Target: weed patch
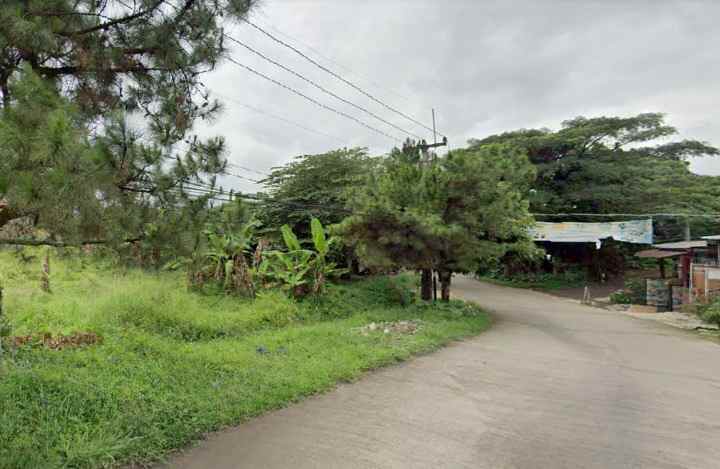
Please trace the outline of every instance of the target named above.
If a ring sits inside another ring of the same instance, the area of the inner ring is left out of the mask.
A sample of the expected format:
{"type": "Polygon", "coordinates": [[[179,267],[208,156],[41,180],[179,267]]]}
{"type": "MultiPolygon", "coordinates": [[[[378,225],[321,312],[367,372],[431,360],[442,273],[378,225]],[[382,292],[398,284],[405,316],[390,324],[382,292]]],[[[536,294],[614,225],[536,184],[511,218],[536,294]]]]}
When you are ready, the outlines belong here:
{"type": "MultiPolygon", "coordinates": [[[[430,351],[449,341],[479,333],[489,326],[488,317],[475,306],[459,302],[435,306],[415,303],[412,279],[403,277],[381,278],[328,286],[324,295],[295,301],[282,292],[264,291],[253,301],[230,296],[186,292],[181,274],[117,270],[96,265],[53,261],[53,294],[40,293],[38,285],[29,285],[21,274],[5,281],[5,311],[14,336],[32,335],[47,330],[54,337],[69,336],[75,331],[92,331],[103,338],[102,344],[53,350],[43,347],[19,347],[0,364],[0,468],[51,467],[104,467],[135,463],[152,463],[173,449],[181,447],[209,432],[233,424],[333,387],[337,382],[354,380],[368,370],[409,358],[414,354],[430,351]],[[420,326],[412,333],[358,333],[358,329],[371,323],[408,324],[420,319],[420,326]]],[[[22,271],[26,267],[7,254],[0,251],[0,266],[22,271]]]]}

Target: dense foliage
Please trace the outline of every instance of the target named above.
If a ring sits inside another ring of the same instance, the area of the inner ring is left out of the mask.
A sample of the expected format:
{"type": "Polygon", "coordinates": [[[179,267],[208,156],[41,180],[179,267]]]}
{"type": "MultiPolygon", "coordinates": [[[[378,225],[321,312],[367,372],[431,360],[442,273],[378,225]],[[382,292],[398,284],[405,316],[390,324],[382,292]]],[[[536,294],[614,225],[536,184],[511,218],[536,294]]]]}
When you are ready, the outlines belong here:
{"type": "Polygon", "coordinates": [[[317,218],[324,224],[338,223],[347,216],[347,201],[352,190],[363,186],[366,175],[376,160],[368,156],[366,148],[352,148],[335,150],[320,154],[299,156],[287,164],[274,169],[263,182],[268,192],[268,198],[264,200],[262,215],[266,226],[280,226],[288,223],[301,238],[310,235],[309,221],[311,217],[317,218]]]}
{"type": "MultiPolygon", "coordinates": [[[[537,169],[537,178],[530,191],[531,211],[541,213],[687,213],[720,212],[720,178],[693,174],[689,169],[688,157],[716,157],[720,152],[717,148],[696,140],[667,141],[678,131],[665,123],[663,114],[650,113],[627,117],[577,118],[563,122],[562,128],[556,131],[545,129],[523,129],[470,141],[470,148],[491,143],[506,143],[525,149],[531,161],[537,169]]],[[[656,219],[656,232],[660,239],[682,237],[685,219],[656,219]]],[[[693,220],[697,234],[707,234],[707,221],[693,220]]]]}
{"type": "Polygon", "coordinates": [[[676,129],[665,124],[662,114],[642,114],[628,118],[614,117],[585,118],[579,117],[565,122],[559,131],[543,129],[513,131],[470,142],[470,148],[491,143],[508,143],[525,149],[538,172],[531,201],[531,210],[553,212],[587,212],[598,213],[643,211],[648,212],[693,209],[701,199],[700,194],[717,196],[718,187],[711,187],[708,180],[689,171],[687,161],[688,157],[713,156],[720,154],[717,148],[695,140],[687,140],[658,144],[648,143],[677,134],[676,129]]]}
{"type": "Polygon", "coordinates": [[[216,137],[201,142],[192,132],[196,119],[212,119],[220,109],[202,83],[201,76],[215,67],[225,52],[223,29],[227,22],[241,20],[255,3],[251,0],[141,0],[129,2],[117,0],[9,0],[0,11],[0,87],[2,113],[0,119],[0,226],[21,220],[57,245],[87,241],[116,244],[128,240],[157,266],[162,249],[185,248],[205,222],[206,199],[188,196],[194,189],[213,187],[215,176],[224,170],[224,140],[216,137]],[[141,123],[137,129],[127,122],[141,123]]]}
{"type": "Polygon", "coordinates": [[[197,229],[203,218],[199,215],[206,205],[204,200],[190,200],[188,180],[212,177],[223,169],[222,140],[200,145],[181,154],[144,139],[126,124],[124,116],[113,114],[103,121],[104,131],[93,136],[90,132],[87,120],[75,105],[56,91],[53,86],[29,70],[11,84],[14,94],[13,104],[0,110],[0,196],[7,208],[0,211],[0,225],[19,218],[29,219],[36,230],[47,233],[51,240],[65,243],[94,242],[120,243],[131,239],[150,249],[177,248],[176,234],[197,229]]]}
{"type": "Polygon", "coordinates": [[[28,66],[37,74],[52,81],[78,104],[85,115],[99,116],[120,108],[130,111],[137,110],[151,119],[153,131],[164,144],[171,144],[183,138],[196,118],[209,116],[218,108],[217,103],[211,102],[200,78],[203,73],[214,68],[226,50],[223,32],[224,21],[243,19],[255,2],[249,0],[5,0],[0,11],[0,91],[4,107],[14,102],[14,92],[7,86],[22,68],[28,66]]]}
{"type": "Polygon", "coordinates": [[[714,297],[709,303],[705,305],[701,305],[698,312],[699,312],[701,318],[708,323],[720,326],[720,297],[714,297]]]}
{"type": "MultiPolygon", "coordinates": [[[[524,195],[534,176],[534,171],[523,151],[506,145],[487,145],[473,149],[453,151],[441,158],[426,159],[416,147],[408,145],[402,150],[394,150],[372,174],[366,188],[357,192],[352,202],[353,214],[341,223],[338,230],[366,264],[390,268],[401,267],[418,270],[434,269],[439,272],[444,299],[448,300],[452,273],[473,271],[484,261],[501,256],[510,251],[531,255],[536,252],[526,230],[532,221],[524,195]]],[[[429,299],[427,289],[423,289],[425,299],[429,299]]]]}

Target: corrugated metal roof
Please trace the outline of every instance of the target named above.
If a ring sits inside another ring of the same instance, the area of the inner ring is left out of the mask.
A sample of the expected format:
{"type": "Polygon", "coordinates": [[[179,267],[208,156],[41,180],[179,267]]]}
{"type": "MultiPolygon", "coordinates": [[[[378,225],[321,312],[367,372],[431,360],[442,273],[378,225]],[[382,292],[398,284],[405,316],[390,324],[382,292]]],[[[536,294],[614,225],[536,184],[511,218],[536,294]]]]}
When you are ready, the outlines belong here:
{"type": "Polygon", "coordinates": [[[668,243],[655,244],[652,246],[659,249],[676,250],[683,250],[687,249],[707,247],[708,245],[707,240],[693,240],[689,241],[685,241],[668,243]]]}
{"type": "Polygon", "coordinates": [[[635,252],[635,256],[641,258],[654,258],[658,259],[665,258],[674,257],[683,255],[683,253],[678,251],[674,251],[657,249],[650,249],[648,250],[643,250],[636,253],[635,252]]]}

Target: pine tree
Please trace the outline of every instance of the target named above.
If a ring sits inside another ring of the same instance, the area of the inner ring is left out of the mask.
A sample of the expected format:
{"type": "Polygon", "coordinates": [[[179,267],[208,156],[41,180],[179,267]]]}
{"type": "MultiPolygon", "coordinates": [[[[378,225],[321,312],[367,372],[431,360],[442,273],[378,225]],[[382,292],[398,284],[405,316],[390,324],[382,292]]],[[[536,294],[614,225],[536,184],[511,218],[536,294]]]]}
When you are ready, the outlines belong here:
{"type": "Polygon", "coordinates": [[[3,106],[9,105],[14,100],[9,85],[10,81],[25,65],[29,65],[38,75],[51,80],[79,105],[85,114],[98,116],[122,106],[129,111],[137,110],[152,119],[154,131],[165,143],[178,142],[191,127],[195,118],[211,116],[218,108],[217,103],[210,101],[201,81],[202,74],[216,66],[225,51],[223,27],[227,22],[243,18],[255,4],[253,0],[5,0],[0,11],[0,90],[3,106]]]}
{"type": "Polygon", "coordinates": [[[24,216],[60,239],[122,239],[142,234],[147,239],[170,231],[158,223],[165,220],[175,227],[188,224],[187,217],[177,217],[177,209],[197,211],[197,206],[188,195],[190,184],[214,184],[214,175],[224,170],[224,141],[218,138],[201,141],[192,133],[196,119],[212,119],[221,108],[202,84],[202,76],[217,65],[226,51],[223,27],[245,17],[256,2],[248,0],[6,0],[0,9],[0,170],[0,228],[11,220],[24,216]],[[127,116],[144,119],[145,128],[141,133],[126,125],[127,116]],[[148,227],[147,222],[154,219],[158,224],[148,227]]]}
{"type": "Polygon", "coordinates": [[[222,155],[224,143],[219,139],[191,145],[182,155],[143,137],[127,125],[122,113],[112,113],[102,122],[103,132],[93,136],[88,126],[88,118],[53,86],[27,68],[9,84],[14,95],[13,104],[2,109],[0,116],[0,198],[0,227],[10,220],[23,217],[50,236],[49,244],[77,244],[82,242],[119,244],[128,240],[135,240],[152,250],[165,243],[167,248],[178,247],[183,236],[201,229],[207,198],[192,196],[194,184],[201,180],[210,180],[225,167],[222,155]]]}
{"type": "MultiPolygon", "coordinates": [[[[497,258],[512,250],[530,256],[536,252],[527,230],[532,221],[524,195],[534,176],[534,171],[523,152],[504,145],[489,145],[473,150],[457,150],[433,161],[424,161],[415,147],[406,147],[403,151],[395,150],[372,176],[366,189],[358,192],[352,204],[354,213],[339,225],[338,230],[349,244],[353,245],[364,262],[372,266],[420,270],[435,269],[441,277],[443,300],[449,300],[452,273],[473,271],[488,258],[497,258]]],[[[424,284],[422,299],[430,300],[430,293],[424,284]]]]}

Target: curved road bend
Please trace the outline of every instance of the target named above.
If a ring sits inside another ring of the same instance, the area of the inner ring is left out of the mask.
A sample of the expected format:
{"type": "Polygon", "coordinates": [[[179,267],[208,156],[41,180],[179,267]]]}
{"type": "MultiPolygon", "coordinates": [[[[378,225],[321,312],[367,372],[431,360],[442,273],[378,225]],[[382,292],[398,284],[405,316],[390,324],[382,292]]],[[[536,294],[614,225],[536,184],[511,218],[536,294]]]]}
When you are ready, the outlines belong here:
{"type": "Polygon", "coordinates": [[[561,468],[720,468],[720,345],[662,325],[602,311],[540,293],[495,286],[460,277],[455,280],[455,292],[492,310],[496,320],[494,327],[477,338],[455,344],[429,355],[371,374],[357,382],[256,419],[215,436],[174,459],[169,467],[182,468],[561,468]]]}

